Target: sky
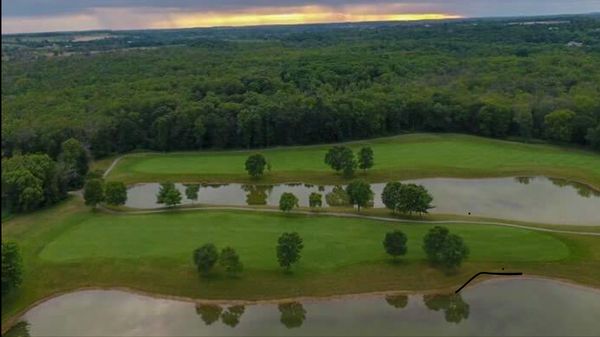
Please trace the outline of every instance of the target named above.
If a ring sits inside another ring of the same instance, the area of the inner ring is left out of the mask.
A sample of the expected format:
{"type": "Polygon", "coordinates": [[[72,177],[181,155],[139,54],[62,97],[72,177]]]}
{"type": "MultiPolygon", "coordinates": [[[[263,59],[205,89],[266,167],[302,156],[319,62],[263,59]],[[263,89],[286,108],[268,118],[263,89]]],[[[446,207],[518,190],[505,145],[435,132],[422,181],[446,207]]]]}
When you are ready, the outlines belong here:
{"type": "Polygon", "coordinates": [[[104,29],[139,29],[258,25],[271,24],[288,24],[340,22],[440,19],[470,17],[525,16],[600,12],[600,0],[392,0],[211,0],[2,0],[2,34],[33,32],[91,30],[104,29]]]}

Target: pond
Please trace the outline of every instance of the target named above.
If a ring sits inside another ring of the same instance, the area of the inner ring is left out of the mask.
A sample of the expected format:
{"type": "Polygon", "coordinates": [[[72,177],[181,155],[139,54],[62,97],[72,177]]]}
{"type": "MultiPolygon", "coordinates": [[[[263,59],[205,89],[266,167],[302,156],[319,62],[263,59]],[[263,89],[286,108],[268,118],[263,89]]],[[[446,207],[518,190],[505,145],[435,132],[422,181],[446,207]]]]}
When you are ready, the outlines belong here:
{"type": "MultiPolygon", "coordinates": [[[[544,177],[517,177],[511,178],[460,179],[452,178],[437,178],[410,180],[404,182],[424,185],[434,198],[432,213],[440,213],[489,217],[545,223],[579,225],[600,225],[600,193],[584,185],[563,180],[544,177]]],[[[303,184],[253,185],[231,184],[211,185],[201,184],[198,199],[195,203],[203,204],[236,206],[257,205],[277,206],[282,192],[293,192],[299,199],[300,206],[308,207],[308,197],[313,192],[322,193],[324,207],[344,204],[343,187],[328,185],[322,186],[303,184]]],[[[159,183],[136,184],[128,189],[128,198],[126,206],[134,208],[156,208],[165,206],[156,203],[156,195],[159,190],[159,183]]],[[[380,199],[385,183],[375,183],[370,186],[375,193],[373,207],[385,207],[380,199]]],[[[185,185],[175,184],[182,193],[182,204],[191,204],[193,200],[185,199],[185,185]]]]}
{"type": "Polygon", "coordinates": [[[281,335],[335,335],[339,336],[358,335],[415,335],[438,336],[465,335],[508,336],[524,335],[533,336],[573,336],[596,335],[600,329],[600,291],[550,280],[524,279],[495,279],[465,288],[459,295],[405,295],[381,296],[369,295],[273,304],[231,305],[199,305],[189,302],[155,298],[118,291],[100,290],[75,292],[54,298],[29,310],[22,319],[7,335],[54,336],[192,336],[249,335],[258,336],[281,335]]]}

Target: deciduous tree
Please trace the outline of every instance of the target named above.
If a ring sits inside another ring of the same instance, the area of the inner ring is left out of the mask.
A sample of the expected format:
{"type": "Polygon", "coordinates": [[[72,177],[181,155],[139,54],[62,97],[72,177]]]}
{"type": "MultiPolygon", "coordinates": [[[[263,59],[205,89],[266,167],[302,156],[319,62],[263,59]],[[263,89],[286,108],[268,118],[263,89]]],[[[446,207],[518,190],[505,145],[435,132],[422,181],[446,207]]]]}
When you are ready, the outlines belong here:
{"type": "Polygon", "coordinates": [[[298,203],[299,201],[297,197],[292,193],[288,192],[286,192],[281,195],[279,202],[279,207],[281,211],[287,212],[291,211],[293,208],[298,207],[298,203]]]}
{"type": "Polygon", "coordinates": [[[398,257],[406,254],[407,250],[407,238],[405,234],[398,230],[394,230],[396,231],[388,232],[385,236],[383,243],[384,248],[387,254],[391,255],[394,259],[398,257]]]}
{"type": "Polygon", "coordinates": [[[255,154],[248,157],[245,163],[245,168],[249,175],[255,178],[262,176],[264,172],[264,170],[267,165],[267,161],[265,157],[261,154],[255,154]]]}
{"type": "Polygon", "coordinates": [[[313,208],[322,206],[322,194],[314,192],[312,192],[309,196],[309,207],[313,208]]]}
{"type": "Polygon", "coordinates": [[[221,252],[219,259],[219,263],[230,276],[234,276],[243,270],[243,265],[240,260],[239,256],[235,250],[230,247],[225,247],[221,252]]]}
{"type": "Polygon", "coordinates": [[[212,243],[208,243],[194,250],[193,255],[193,261],[198,271],[202,274],[208,274],[213,267],[217,263],[219,256],[216,246],[212,243]]]}
{"type": "Polygon", "coordinates": [[[170,182],[165,182],[161,184],[159,191],[157,195],[157,203],[164,204],[168,207],[172,207],[177,205],[181,203],[181,197],[182,199],[181,193],[176,187],[174,183],[170,182]]]}
{"type": "Polygon", "coordinates": [[[107,204],[114,205],[124,205],[127,200],[127,188],[123,182],[112,181],[105,184],[105,200],[107,204]]]}
{"type": "Polygon", "coordinates": [[[1,258],[2,262],[1,273],[1,289],[2,295],[4,295],[19,287],[22,281],[22,260],[18,245],[14,242],[1,242],[1,258]]]}
{"type": "Polygon", "coordinates": [[[434,226],[427,234],[424,238],[423,244],[423,248],[430,262],[434,264],[438,264],[448,268],[455,268],[460,266],[463,260],[467,258],[469,254],[469,250],[461,237],[455,234],[451,234],[447,228],[438,226],[434,226]]]}
{"type": "Polygon", "coordinates": [[[85,204],[94,208],[105,199],[104,190],[104,181],[101,179],[90,179],[85,182],[84,188],[84,198],[85,204]]]}
{"type": "Polygon", "coordinates": [[[292,265],[298,262],[301,257],[300,253],[304,247],[302,238],[295,232],[290,233],[284,233],[279,237],[278,242],[276,249],[277,254],[277,258],[279,265],[287,271],[289,271],[292,265]]]}
{"type": "Polygon", "coordinates": [[[372,201],[373,197],[373,193],[370,186],[366,181],[358,179],[351,182],[346,188],[346,192],[348,195],[351,204],[357,206],[359,213],[361,208],[362,207],[366,207],[372,201]]]}
{"type": "Polygon", "coordinates": [[[372,148],[367,146],[368,147],[364,147],[359,150],[358,159],[358,167],[364,171],[373,167],[374,163],[374,154],[372,148]]]}

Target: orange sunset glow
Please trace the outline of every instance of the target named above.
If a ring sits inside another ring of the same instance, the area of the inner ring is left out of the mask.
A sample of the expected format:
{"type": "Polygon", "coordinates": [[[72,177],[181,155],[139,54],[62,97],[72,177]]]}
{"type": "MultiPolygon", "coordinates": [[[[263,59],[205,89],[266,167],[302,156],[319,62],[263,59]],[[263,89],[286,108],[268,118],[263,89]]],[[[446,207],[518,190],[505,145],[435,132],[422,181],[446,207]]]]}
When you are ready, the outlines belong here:
{"type": "Polygon", "coordinates": [[[197,27],[226,26],[267,25],[280,24],[294,24],[340,22],[389,21],[405,21],[451,19],[458,18],[462,16],[443,13],[407,13],[398,8],[385,8],[389,6],[353,6],[340,10],[323,6],[302,6],[304,7],[280,8],[264,8],[233,12],[206,12],[184,13],[171,13],[168,19],[154,22],[152,26],[156,28],[174,28],[197,27]]]}

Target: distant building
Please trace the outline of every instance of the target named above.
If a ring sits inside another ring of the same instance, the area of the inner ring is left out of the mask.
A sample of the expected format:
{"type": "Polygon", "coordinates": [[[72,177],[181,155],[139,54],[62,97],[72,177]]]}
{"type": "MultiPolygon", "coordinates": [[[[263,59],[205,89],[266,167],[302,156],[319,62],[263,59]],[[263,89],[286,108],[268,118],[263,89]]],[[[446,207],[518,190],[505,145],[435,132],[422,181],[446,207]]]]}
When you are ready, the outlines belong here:
{"type": "Polygon", "coordinates": [[[583,43],[575,41],[571,41],[566,44],[567,47],[582,47],[583,45],[583,43]]]}

